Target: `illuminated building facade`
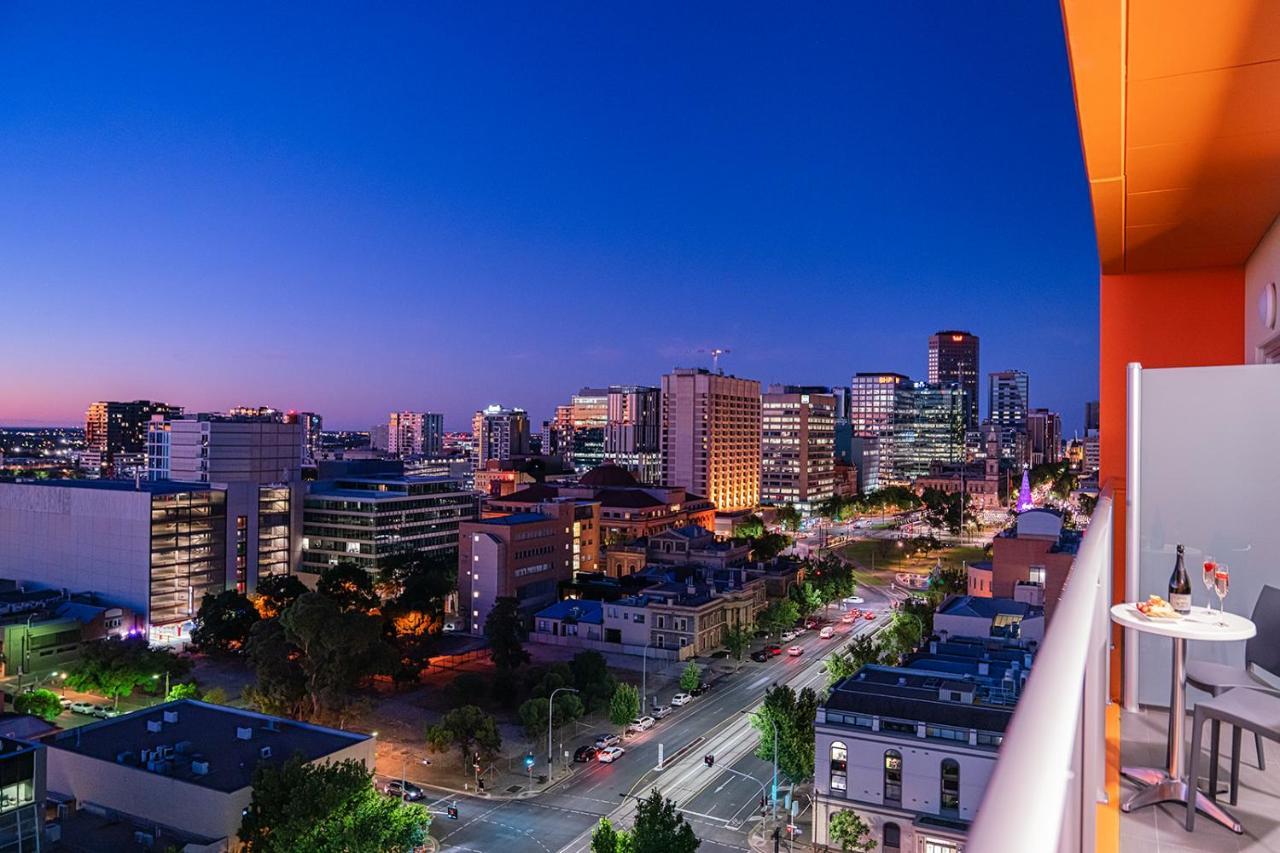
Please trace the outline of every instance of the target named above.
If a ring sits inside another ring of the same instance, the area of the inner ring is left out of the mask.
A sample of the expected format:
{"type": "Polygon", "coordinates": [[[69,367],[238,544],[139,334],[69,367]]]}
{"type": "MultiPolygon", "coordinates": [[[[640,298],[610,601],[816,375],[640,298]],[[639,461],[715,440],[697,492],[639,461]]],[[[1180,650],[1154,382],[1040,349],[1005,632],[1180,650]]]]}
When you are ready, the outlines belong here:
{"type": "Polygon", "coordinates": [[[440,456],[443,450],[443,416],[437,413],[405,411],[390,413],[387,428],[387,452],[402,458],[413,456],[440,456]]]}
{"type": "Polygon", "coordinates": [[[663,484],[683,487],[708,498],[721,512],[754,508],[760,502],[761,400],[759,382],[711,372],[702,368],[678,368],[661,379],[663,484]]]}
{"type": "Polygon", "coordinates": [[[778,505],[791,504],[807,514],[832,497],[835,484],[834,461],[836,398],[825,389],[774,385],[762,397],[761,479],[761,503],[778,505]]]}
{"type": "Polygon", "coordinates": [[[953,384],[959,385],[965,396],[965,429],[975,429],[979,422],[978,400],[979,386],[979,337],[966,331],[949,330],[937,332],[929,338],[927,381],[931,384],[943,386],[953,384]]]}
{"type": "Polygon", "coordinates": [[[989,391],[989,421],[999,427],[1011,427],[1025,430],[1029,409],[1029,378],[1026,372],[1018,370],[1005,370],[991,373],[989,391]]]}
{"type": "Polygon", "coordinates": [[[523,409],[515,408],[510,409],[494,404],[476,412],[473,418],[473,469],[480,470],[491,460],[505,461],[513,457],[527,455],[530,451],[530,432],[528,415],[523,409]]]}
{"type": "Polygon", "coordinates": [[[604,441],[604,459],[626,469],[642,483],[657,485],[662,480],[661,447],[661,389],[653,386],[612,386],[608,389],[607,414],[604,441]]]}

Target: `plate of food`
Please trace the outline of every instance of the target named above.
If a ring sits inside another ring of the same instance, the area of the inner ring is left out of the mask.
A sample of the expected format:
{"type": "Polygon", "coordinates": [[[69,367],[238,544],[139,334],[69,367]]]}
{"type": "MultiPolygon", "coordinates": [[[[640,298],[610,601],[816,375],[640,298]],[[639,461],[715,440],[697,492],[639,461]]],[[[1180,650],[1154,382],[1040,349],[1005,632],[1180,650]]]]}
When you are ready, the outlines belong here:
{"type": "Polygon", "coordinates": [[[1153,620],[1172,621],[1182,619],[1183,615],[1174,610],[1170,604],[1160,596],[1152,594],[1146,601],[1136,603],[1135,608],[1144,616],[1153,620]]]}

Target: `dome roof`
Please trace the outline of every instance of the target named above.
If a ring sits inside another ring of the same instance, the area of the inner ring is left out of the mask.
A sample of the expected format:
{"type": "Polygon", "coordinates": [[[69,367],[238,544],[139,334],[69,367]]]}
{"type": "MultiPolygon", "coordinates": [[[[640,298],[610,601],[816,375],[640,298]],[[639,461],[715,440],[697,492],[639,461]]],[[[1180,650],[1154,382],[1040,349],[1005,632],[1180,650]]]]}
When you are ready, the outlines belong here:
{"type": "Polygon", "coordinates": [[[600,488],[615,487],[633,487],[639,484],[632,474],[625,469],[611,462],[606,462],[589,471],[579,479],[579,485],[600,488]]]}

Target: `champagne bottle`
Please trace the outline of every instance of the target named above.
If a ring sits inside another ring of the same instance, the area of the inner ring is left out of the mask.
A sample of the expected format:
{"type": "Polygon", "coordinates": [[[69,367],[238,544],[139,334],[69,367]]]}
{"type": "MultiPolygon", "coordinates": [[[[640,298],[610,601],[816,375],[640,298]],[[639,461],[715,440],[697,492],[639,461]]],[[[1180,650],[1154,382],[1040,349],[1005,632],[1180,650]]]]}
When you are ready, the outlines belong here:
{"type": "Polygon", "coordinates": [[[1170,606],[1178,613],[1185,614],[1189,613],[1191,608],[1191,589],[1190,578],[1184,563],[1184,545],[1178,544],[1176,550],[1177,554],[1174,568],[1169,582],[1168,599],[1170,606]]]}

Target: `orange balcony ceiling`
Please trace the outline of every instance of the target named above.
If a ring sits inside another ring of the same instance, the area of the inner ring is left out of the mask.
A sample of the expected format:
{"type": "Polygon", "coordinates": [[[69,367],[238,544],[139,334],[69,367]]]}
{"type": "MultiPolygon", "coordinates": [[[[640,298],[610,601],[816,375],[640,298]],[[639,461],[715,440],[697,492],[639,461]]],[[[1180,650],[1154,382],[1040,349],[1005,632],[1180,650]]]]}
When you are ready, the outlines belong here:
{"type": "Polygon", "coordinates": [[[1280,1],[1259,0],[1061,0],[1086,169],[1090,183],[1102,272],[1121,273],[1242,265],[1280,212],[1280,1]]]}

